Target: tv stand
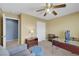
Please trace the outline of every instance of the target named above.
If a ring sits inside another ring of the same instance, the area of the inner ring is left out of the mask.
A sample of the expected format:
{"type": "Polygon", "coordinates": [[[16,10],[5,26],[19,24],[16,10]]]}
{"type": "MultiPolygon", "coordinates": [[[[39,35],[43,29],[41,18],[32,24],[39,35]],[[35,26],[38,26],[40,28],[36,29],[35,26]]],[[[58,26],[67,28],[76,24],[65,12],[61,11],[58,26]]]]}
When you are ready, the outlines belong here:
{"type": "Polygon", "coordinates": [[[25,43],[27,44],[27,48],[29,48],[35,45],[38,45],[38,38],[32,38],[30,39],[25,39],[25,43]]]}
{"type": "Polygon", "coordinates": [[[79,56],[79,47],[74,45],[63,43],[65,42],[61,42],[54,40],[52,41],[52,45],[54,45],[64,49],[69,51],[75,54],[78,54],[79,56]]]}

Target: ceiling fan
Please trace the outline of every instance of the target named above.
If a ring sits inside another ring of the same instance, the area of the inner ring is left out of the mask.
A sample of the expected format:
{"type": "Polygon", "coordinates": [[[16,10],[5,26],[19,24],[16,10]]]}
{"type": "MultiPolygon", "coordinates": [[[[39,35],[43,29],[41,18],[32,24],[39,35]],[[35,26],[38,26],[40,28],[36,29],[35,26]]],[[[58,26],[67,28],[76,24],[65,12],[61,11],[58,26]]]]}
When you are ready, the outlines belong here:
{"type": "Polygon", "coordinates": [[[51,13],[55,15],[57,15],[57,12],[53,9],[57,8],[61,8],[66,7],[66,4],[54,5],[51,3],[46,3],[44,7],[42,9],[36,10],[36,12],[45,11],[44,16],[45,16],[49,13],[51,13]]]}

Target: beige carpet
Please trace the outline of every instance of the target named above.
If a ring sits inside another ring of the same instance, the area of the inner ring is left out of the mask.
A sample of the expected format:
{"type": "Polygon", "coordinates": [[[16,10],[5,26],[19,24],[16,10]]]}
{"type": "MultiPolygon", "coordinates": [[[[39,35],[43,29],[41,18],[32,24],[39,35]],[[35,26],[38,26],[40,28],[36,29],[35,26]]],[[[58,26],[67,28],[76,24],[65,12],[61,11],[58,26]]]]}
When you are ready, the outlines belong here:
{"type": "Polygon", "coordinates": [[[6,46],[7,48],[16,47],[18,45],[18,41],[16,40],[12,40],[14,41],[10,41],[6,42],[6,46]]]}
{"type": "Polygon", "coordinates": [[[52,46],[52,43],[48,41],[44,40],[44,41],[39,42],[39,46],[41,46],[44,50],[44,55],[47,56],[78,56],[75,54],[73,54],[70,52],[61,48],[54,46],[52,46]]]}

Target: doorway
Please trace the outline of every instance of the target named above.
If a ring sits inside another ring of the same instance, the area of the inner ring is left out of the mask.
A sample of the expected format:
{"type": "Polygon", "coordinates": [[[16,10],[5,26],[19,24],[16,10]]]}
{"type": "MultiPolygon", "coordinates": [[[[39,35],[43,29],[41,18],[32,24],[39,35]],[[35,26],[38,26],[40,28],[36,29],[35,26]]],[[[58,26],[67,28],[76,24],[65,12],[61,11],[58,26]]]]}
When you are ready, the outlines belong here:
{"type": "Polygon", "coordinates": [[[1,27],[2,25],[2,30],[1,28],[2,32],[1,30],[2,34],[1,37],[2,35],[1,43],[2,41],[2,46],[5,48],[13,47],[19,45],[20,43],[20,20],[16,18],[8,17],[7,18],[3,12],[2,22],[1,20],[2,24],[1,27]]]}
{"type": "Polygon", "coordinates": [[[18,45],[18,20],[7,18],[6,19],[6,47],[13,47],[18,45]]]}

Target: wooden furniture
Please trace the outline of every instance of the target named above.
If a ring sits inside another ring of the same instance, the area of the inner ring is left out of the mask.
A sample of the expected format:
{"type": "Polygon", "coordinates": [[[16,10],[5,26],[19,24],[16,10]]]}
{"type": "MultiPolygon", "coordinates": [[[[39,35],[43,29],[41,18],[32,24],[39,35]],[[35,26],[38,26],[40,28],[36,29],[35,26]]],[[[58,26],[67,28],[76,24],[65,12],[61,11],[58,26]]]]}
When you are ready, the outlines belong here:
{"type": "Polygon", "coordinates": [[[54,40],[52,41],[52,45],[54,45],[67,50],[73,53],[78,54],[79,54],[79,46],[75,46],[75,45],[68,44],[61,42],[54,40]]]}
{"type": "Polygon", "coordinates": [[[48,34],[48,41],[51,41],[51,43],[54,38],[58,38],[59,37],[54,34],[48,34]]]}
{"type": "Polygon", "coordinates": [[[31,38],[29,39],[25,39],[25,43],[27,44],[27,48],[29,48],[35,45],[38,45],[38,38],[31,38]]]}
{"type": "Polygon", "coordinates": [[[73,41],[79,41],[79,38],[75,37],[71,37],[73,41]]]}

